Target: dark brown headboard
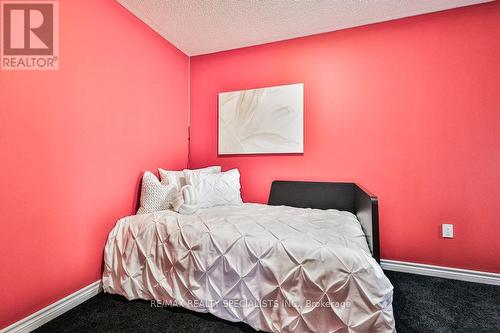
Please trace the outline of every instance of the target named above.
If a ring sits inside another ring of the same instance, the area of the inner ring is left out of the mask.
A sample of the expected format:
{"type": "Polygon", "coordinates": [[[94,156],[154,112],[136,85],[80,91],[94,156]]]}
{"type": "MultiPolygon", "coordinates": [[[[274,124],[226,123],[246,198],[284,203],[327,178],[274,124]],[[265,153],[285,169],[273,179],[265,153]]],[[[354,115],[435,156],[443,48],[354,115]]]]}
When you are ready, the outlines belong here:
{"type": "Polygon", "coordinates": [[[378,198],[365,190],[360,186],[354,183],[315,182],[295,181],[275,181],[272,183],[268,205],[283,205],[303,208],[334,209],[348,211],[356,215],[360,223],[367,238],[368,243],[373,256],[380,263],[379,229],[378,206],[378,198]]]}

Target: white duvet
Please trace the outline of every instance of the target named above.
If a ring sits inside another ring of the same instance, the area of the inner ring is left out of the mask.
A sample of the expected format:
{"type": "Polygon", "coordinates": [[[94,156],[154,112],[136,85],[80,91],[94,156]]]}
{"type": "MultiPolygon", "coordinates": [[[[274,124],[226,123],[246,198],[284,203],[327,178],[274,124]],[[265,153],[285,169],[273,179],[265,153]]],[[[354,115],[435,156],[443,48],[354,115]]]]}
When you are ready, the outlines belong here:
{"type": "Polygon", "coordinates": [[[209,312],[225,320],[245,322],[257,330],[272,332],[394,332],[395,328],[392,307],[392,286],[377,263],[371,256],[361,227],[354,214],[335,210],[319,210],[255,204],[244,204],[240,206],[215,207],[199,210],[195,215],[181,215],[170,210],[120,219],[110,234],[105,249],[105,266],[103,274],[104,291],[119,294],[131,299],[157,300],[167,305],[179,305],[198,312],[209,312]]]}

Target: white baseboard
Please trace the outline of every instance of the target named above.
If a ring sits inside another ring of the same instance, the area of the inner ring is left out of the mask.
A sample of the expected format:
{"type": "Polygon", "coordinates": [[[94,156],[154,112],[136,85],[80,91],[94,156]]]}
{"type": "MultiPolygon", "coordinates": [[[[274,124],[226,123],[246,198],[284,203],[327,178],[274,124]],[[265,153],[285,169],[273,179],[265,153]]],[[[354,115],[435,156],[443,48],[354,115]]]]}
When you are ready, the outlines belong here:
{"type": "Polygon", "coordinates": [[[407,262],[397,261],[393,260],[381,259],[381,267],[385,270],[402,272],[436,277],[452,279],[471,282],[495,285],[500,285],[500,274],[487,272],[454,268],[407,262]]]}
{"type": "Polygon", "coordinates": [[[0,333],[28,333],[80,304],[98,294],[102,291],[102,286],[101,279],[56,302],[51,304],[48,306],[1,330],[0,333]]]}

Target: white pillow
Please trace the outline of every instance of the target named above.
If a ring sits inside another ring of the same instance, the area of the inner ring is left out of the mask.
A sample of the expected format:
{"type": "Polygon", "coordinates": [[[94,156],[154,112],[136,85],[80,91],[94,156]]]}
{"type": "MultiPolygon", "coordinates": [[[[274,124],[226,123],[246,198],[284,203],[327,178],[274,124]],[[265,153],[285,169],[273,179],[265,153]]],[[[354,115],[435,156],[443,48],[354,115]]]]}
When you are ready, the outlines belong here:
{"type": "Polygon", "coordinates": [[[191,170],[187,169],[179,171],[170,170],[166,170],[159,168],[160,179],[163,184],[173,184],[177,186],[179,192],[182,188],[182,187],[186,185],[186,172],[205,173],[217,173],[221,172],[221,166],[212,166],[207,168],[195,169],[191,170]]]}
{"type": "Polygon", "coordinates": [[[167,171],[159,168],[159,172],[162,183],[167,184],[171,184],[175,186],[179,192],[180,190],[186,183],[184,173],[181,169],[181,171],[167,171]]]}
{"type": "Polygon", "coordinates": [[[176,195],[172,204],[173,206],[173,210],[181,214],[194,214],[199,207],[197,206],[196,193],[191,185],[185,185],[176,195]]]}
{"type": "Polygon", "coordinates": [[[223,205],[237,205],[242,204],[242,201],[240,191],[240,174],[237,168],[228,171],[214,174],[198,173],[191,172],[186,174],[187,184],[192,186],[196,194],[197,202],[197,206],[200,208],[205,208],[223,205]]]}
{"type": "Polygon", "coordinates": [[[172,206],[172,202],[177,191],[175,185],[168,185],[162,184],[154,174],[148,171],[143,174],[142,182],[140,200],[140,207],[137,212],[138,215],[157,211],[170,209],[172,206]]]}

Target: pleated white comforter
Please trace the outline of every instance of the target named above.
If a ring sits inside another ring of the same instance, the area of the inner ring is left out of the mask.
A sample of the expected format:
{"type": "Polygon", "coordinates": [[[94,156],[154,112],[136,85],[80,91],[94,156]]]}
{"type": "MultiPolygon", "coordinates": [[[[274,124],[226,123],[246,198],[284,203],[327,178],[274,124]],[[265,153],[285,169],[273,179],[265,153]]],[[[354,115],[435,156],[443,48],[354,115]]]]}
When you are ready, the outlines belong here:
{"type": "Polygon", "coordinates": [[[244,321],[257,330],[274,332],[395,332],[392,305],[392,285],[371,255],[359,223],[353,214],[335,210],[317,210],[255,204],[244,204],[240,206],[218,207],[199,210],[195,215],[182,215],[169,211],[122,218],[111,232],[105,248],[104,291],[119,294],[131,299],[159,300],[164,305],[180,305],[195,311],[208,312],[231,321],[244,321]]]}

